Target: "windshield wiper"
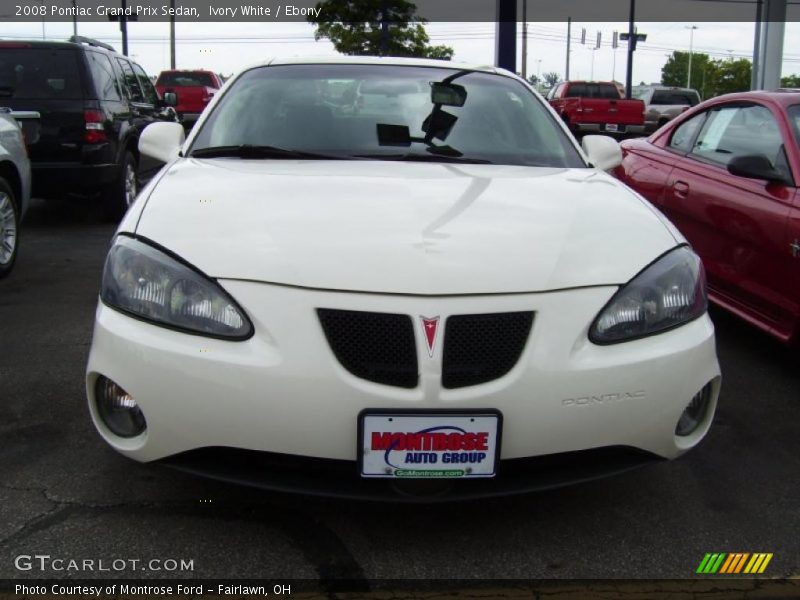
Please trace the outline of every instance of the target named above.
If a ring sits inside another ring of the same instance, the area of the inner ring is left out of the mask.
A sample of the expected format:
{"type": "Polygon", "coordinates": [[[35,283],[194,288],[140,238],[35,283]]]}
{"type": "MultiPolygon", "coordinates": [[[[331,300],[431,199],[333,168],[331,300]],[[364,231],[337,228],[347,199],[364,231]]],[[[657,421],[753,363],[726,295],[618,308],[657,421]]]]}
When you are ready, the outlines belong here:
{"type": "Polygon", "coordinates": [[[371,153],[373,154],[364,154],[354,155],[358,158],[364,158],[391,161],[427,162],[457,163],[462,164],[493,164],[492,161],[482,159],[459,156],[451,156],[439,154],[420,154],[414,153],[396,154],[371,153]]]}
{"type": "Polygon", "coordinates": [[[268,159],[272,158],[283,159],[335,160],[347,160],[351,157],[340,155],[328,155],[303,151],[286,149],[273,146],[243,144],[241,145],[217,146],[196,149],[190,152],[190,157],[201,158],[232,157],[248,159],[268,159]]]}

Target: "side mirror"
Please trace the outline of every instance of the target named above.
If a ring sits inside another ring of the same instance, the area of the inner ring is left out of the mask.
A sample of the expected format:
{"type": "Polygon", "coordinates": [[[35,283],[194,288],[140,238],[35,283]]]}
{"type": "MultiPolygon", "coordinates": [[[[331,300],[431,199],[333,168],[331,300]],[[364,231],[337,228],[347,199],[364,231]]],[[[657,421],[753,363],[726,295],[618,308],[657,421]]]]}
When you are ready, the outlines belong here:
{"type": "Polygon", "coordinates": [[[165,92],[163,95],[163,101],[164,105],[171,107],[177,106],[178,102],[178,98],[176,92],[165,92]]]}
{"type": "Polygon", "coordinates": [[[608,171],[622,164],[622,151],[618,142],[614,139],[610,137],[601,135],[585,135],[582,141],[582,147],[584,152],[593,166],[602,171],[608,171]]]}
{"type": "Polygon", "coordinates": [[[185,139],[185,132],[184,128],[180,123],[168,122],[156,122],[149,125],[145,128],[140,136],[138,146],[140,153],[166,163],[177,157],[185,139]]]}
{"type": "Polygon", "coordinates": [[[787,181],[786,175],[774,167],[768,158],[762,154],[754,154],[752,155],[742,155],[734,156],[728,163],[727,168],[730,173],[737,176],[748,178],[765,180],[771,182],[794,185],[787,181]]]}

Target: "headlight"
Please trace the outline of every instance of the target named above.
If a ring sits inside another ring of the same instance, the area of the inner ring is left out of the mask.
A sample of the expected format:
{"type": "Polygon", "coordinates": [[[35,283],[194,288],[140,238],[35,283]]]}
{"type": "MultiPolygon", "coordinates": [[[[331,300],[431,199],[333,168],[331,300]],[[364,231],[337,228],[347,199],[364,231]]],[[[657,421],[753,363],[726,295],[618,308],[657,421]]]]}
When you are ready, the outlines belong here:
{"type": "Polygon", "coordinates": [[[692,320],[704,314],[707,308],[707,300],[704,269],[698,256],[685,246],[669,252],[646,268],[618,291],[596,318],[590,330],[589,339],[596,344],[609,344],[626,341],[662,332],[692,320]]]}
{"type": "Polygon", "coordinates": [[[153,323],[192,333],[215,337],[240,340],[250,337],[253,331],[252,325],[244,313],[220,286],[205,276],[152,246],[125,236],[118,236],[106,259],[101,290],[101,299],[107,305],[153,323]]]}

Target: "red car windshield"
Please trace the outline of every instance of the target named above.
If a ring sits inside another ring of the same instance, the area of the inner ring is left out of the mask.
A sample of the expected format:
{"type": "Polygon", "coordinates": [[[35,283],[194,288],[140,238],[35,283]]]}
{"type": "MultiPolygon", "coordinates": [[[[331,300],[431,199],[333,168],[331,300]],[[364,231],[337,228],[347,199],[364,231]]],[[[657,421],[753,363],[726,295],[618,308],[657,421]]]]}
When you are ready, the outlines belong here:
{"type": "Polygon", "coordinates": [[[192,87],[217,87],[212,77],[209,73],[199,72],[167,72],[160,75],[156,83],[157,86],[192,87]]]}

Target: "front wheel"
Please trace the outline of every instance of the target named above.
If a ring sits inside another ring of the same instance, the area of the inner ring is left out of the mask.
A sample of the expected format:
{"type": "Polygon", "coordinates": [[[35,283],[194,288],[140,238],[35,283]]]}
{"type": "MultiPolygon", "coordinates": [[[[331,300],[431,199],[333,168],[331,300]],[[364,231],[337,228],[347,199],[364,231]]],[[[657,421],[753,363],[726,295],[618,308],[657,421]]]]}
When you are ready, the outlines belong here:
{"type": "Polygon", "coordinates": [[[119,174],[116,181],[111,185],[105,201],[105,214],[108,220],[115,221],[119,221],[136,198],[138,190],[137,163],[135,157],[130,151],[126,151],[122,160],[119,174]]]}
{"type": "Polygon", "coordinates": [[[0,178],[0,280],[8,275],[13,267],[17,255],[19,223],[19,214],[13,190],[5,179],[0,178]]]}

